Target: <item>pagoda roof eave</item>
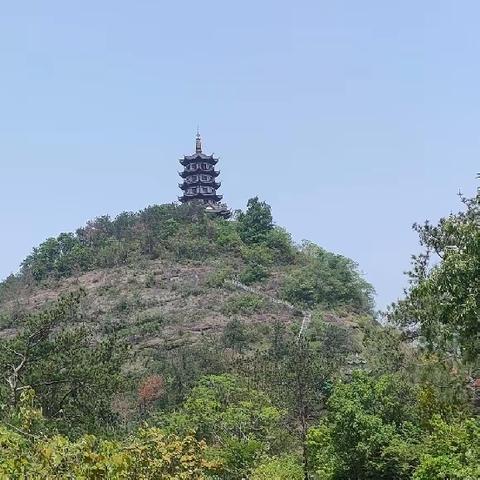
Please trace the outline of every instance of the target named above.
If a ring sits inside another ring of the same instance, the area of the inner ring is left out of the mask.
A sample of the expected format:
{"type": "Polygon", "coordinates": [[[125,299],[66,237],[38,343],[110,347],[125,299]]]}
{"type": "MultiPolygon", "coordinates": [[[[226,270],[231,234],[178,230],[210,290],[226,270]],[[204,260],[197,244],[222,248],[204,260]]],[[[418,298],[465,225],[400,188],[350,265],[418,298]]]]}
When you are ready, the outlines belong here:
{"type": "Polygon", "coordinates": [[[197,153],[188,156],[184,156],[181,160],[180,158],[179,161],[184,166],[195,161],[203,161],[214,165],[218,162],[218,158],[213,157],[213,155],[206,155],[202,153],[197,153]]]}
{"type": "Polygon", "coordinates": [[[208,186],[212,187],[216,189],[220,188],[221,184],[221,182],[209,182],[197,181],[199,182],[195,182],[189,183],[185,182],[178,185],[180,189],[184,190],[190,187],[197,186],[208,186]]]}
{"type": "Polygon", "coordinates": [[[178,198],[182,203],[194,200],[202,200],[209,201],[220,202],[223,197],[222,195],[214,194],[209,195],[202,193],[198,193],[200,194],[190,195],[184,195],[178,198]]]}
{"type": "Polygon", "coordinates": [[[203,170],[191,171],[185,171],[185,170],[177,173],[183,178],[184,178],[191,175],[199,175],[203,174],[206,175],[210,175],[214,177],[218,177],[220,173],[220,171],[203,170]]]}

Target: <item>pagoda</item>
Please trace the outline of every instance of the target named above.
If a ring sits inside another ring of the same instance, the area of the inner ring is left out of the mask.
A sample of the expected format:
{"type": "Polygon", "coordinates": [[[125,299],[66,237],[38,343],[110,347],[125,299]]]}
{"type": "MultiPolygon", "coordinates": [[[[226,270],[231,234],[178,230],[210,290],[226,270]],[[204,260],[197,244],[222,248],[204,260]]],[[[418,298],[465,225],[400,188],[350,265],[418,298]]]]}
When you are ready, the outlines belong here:
{"type": "Polygon", "coordinates": [[[220,171],[214,169],[219,159],[212,155],[207,155],[202,152],[202,147],[201,136],[197,130],[195,153],[191,155],[187,155],[179,160],[184,169],[179,175],[183,178],[183,182],[179,186],[183,192],[183,195],[179,197],[179,201],[183,203],[191,202],[205,205],[206,212],[217,214],[226,218],[232,214],[225,205],[221,203],[223,196],[216,193],[221,184],[217,181],[220,171]]]}

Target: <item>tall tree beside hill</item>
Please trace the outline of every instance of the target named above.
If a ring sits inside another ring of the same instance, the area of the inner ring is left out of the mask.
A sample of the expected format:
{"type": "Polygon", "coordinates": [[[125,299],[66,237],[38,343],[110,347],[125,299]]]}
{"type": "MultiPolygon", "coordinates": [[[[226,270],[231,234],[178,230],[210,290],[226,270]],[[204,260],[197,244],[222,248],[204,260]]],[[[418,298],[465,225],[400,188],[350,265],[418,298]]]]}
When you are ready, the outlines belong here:
{"type": "Polygon", "coordinates": [[[389,318],[410,330],[413,335],[421,338],[429,348],[471,361],[478,361],[480,357],[480,193],[472,198],[461,197],[465,210],[441,219],[436,226],[427,221],[422,225],[415,224],[414,228],[418,233],[424,252],[413,257],[412,268],[409,273],[410,283],[404,299],[393,305],[389,318]]]}

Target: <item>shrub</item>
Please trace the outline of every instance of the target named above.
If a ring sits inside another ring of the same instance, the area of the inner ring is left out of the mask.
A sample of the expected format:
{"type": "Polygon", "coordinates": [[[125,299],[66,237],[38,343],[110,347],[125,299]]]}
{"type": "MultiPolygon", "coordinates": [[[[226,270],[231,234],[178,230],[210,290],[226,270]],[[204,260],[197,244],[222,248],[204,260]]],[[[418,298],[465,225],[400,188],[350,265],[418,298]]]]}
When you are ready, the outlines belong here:
{"type": "Polygon", "coordinates": [[[209,275],[206,282],[208,286],[213,287],[221,287],[225,284],[225,280],[226,280],[232,277],[234,272],[233,268],[227,265],[228,266],[223,266],[219,268],[209,275]]]}
{"type": "Polygon", "coordinates": [[[413,476],[413,480],[442,480],[446,478],[453,480],[460,480],[480,478],[480,422],[478,418],[473,418],[454,422],[449,424],[437,416],[432,423],[433,430],[422,445],[420,456],[420,463],[413,476]]]}
{"type": "Polygon", "coordinates": [[[228,314],[226,315],[243,314],[248,315],[259,311],[265,306],[265,302],[263,298],[258,295],[248,293],[240,296],[234,297],[229,299],[225,304],[222,309],[223,313],[228,314]]]}
{"type": "Polygon", "coordinates": [[[419,421],[419,413],[416,407],[417,391],[399,375],[385,375],[377,379],[360,372],[355,372],[351,384],[337,384],[327,403],[328,414],[319,427],[310,429],[308,437],[310,464],[320,478],[328,479],[347,478],[389,480],[393,478],[401,480],[410,479],[415,463],[414,451],[420,439],[420,429],[415,426],[419,421]]]}
{"type": "Polygon", "coordinates": [[[303,469],[298,459],[295,456],[289,455],[287,456],[269,458],[265,460],[258,466],[254,469],[250,478],[252,480],[304,480],[304,474],[303,469]]]}
{"type": "Polygon", "coordinates": [[[143,379],[138,389],[138,398],[140,405],[142,409],[146,408],[149,405],[162,397],[165,392],[165,383],[164,378],[159,375],[151,375],[143,379]]]}
{"type": "Polygon", "coordinates": [[[219,219],[216,224],[216,244],[221,247],[223,251],[233,253],[239,252],[243,244],[237,229],[234,223],[219,219]]]}
{"type": "Polygon", "coordinates": [[[223,465],[222,479],[232,479],[248,478],[248,473],[262,453],[275,452],[286,433],[282,426],[284,412],[275,407],[266,394],[249,386],[241,377],[224,374],[203,377],[192,390],[182,406],[176,412],[158,417],[158,422],[168,430],[180,436],[195,430],[197,439],[203,439],[211,445],[214,450],[213,455],[221,460],[223,465]]]}
{"type": "Polygon", "coordinates": [[[0,313],[0,329],[3,329],[8,328],[14,326],[14,320],[13,315],[5,313],[0,313]]]}
{"type": "Polygon", "coordinates": [[[145,286],[146,288],[150,288],[154,287],[156,283],[155,274],[151,272],[149,273],[148,273],[145,279],[145,286]]]}
{"type": "Polygon", "coordinates": [[[239,280],[246,285],[250,285],[254,283],[260,282],[268,278],[269,274],[267,268],[261,265],[255,264],[257,265],[249,265],[241,272],[239,276],[239,280]]]}
{"type": "Polygon", "coordinates": [[[270,249],[273,261],[277,264],[286,265],[294,262],[296,253],[295,247],[292,241],[291,236],[285,229],[276,226],[274,229],[270,230],[266,236],[265,241],[266,246],[270,249]]]}
{"type": "Polygon", "coordinates": [[[207,473],[213,473],[218,466],[205,459],[205,444],[196,440],[191,436],[179,437],[165,434],[156,428],[143,428],[124,442],[99,439],[92,435],[87,435],[73,442],[62,436],[27,438],[3,426],[0,426],[0,447],[2,454],[0,465],[0,478],[43,478],[47,479],[66,478],[79,478],[89,480],[104,478],[115,480],[130,478],[149,480],[161,479],[170,480],[203,480],[207,478],[207,473]]]}
{"type": "Polygon", "coordinates": [[[237,319],[234,319],[226,324],[222,337],[222,340],[225,346],[234,350],[241,352],[244,347],[248,344],[248,337],[246,329],[244,323],[237,319]]]}

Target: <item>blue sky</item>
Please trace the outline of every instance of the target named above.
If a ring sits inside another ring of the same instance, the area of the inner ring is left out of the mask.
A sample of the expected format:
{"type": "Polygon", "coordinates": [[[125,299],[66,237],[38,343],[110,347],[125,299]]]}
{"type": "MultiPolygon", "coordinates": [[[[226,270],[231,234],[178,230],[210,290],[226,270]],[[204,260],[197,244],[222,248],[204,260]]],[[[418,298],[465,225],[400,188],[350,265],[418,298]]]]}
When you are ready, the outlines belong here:
{"type": "Polygon", "coordinates": [[[175,200],[178,193],[178,157],[193,151],[196,126],[200,123],[205,149],[220,156],[224,198],[233,209],[243,207],[249,197],[258,195],[272,205],[276,222],[288,229],[296,240],[311,239],[326,248],[353,258],[376,288],[380,308],[401,295],[410,255],[419,249],[411,224],[428,218],[434,220],[459,208],[456,192],[475,193],[480,147],[480,122],[479,3],[475,1],[320,1],[166,2],[152,1],[43,1],[3,2],[0,18],[0,214],[2,222],[0,241],[0,278],[16,270],[21,261],[41,240],[64,231],[71,231],[93,217],[175,200]]]}

